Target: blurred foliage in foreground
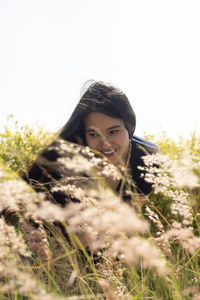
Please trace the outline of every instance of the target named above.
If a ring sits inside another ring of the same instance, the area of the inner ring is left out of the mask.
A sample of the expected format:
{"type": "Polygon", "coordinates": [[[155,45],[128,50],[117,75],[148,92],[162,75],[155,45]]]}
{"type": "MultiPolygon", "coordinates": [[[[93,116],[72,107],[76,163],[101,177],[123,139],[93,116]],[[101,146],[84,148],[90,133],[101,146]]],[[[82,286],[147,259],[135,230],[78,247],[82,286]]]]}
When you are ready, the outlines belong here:
{"type": "MultiPolygon", "coordinates": [[[[199,300],[200,296],[200,195],[199,176],[193,178],[192,171],[196,170],[196,175],[200,175],[200,135],[193,133],[189,139],[181,138],[176,142],[166,136],[157,137],[147,134],[146,138],[156,143],[163,154],[167,154],[171,157],[161,155],[150,159],[146,157],[150,175],[147,179],[154,183],[154,191],[148,198],[132,193],[132,205],[128,205],[97,179],[103,177],[98,171],[112,179],[118,175],[109,164],[98,160],[88,149],[69,144],[64,141],[58,141],[64,155],[54,163],[54,170],[62,169],[63,178],[52,181],[50,187],[52,196],[67,194],[70,200],[74,198],[81,201],[59,206],[55,198],[49,197],[49,193],[36,193],[19,176],[12,179],[0,168],[0,299],[5,300],[62,300],[100,299],[115,300],[126,299],[199,300]],[[95,186],[90,186],[90,178],[95,186]],[[186,152],[190,157],[184,158],[186,152]]],[[[53,139],[54,134],[48,132],[39,126],[21,126],[10,117],[8,124],[0,135],[0,164],[18,173],[29,166],[37,155],[53,139]]]]}

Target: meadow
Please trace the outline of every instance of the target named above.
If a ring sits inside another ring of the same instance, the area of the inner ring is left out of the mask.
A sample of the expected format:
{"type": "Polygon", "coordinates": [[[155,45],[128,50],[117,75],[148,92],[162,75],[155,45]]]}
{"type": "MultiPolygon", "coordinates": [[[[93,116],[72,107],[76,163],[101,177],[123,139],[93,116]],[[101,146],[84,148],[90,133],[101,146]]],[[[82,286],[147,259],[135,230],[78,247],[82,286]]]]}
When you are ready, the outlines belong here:
{"type": "Polygon", "coordinates": [[[51,144],[55,137],[54,133],[48,132],[38,125],[32,127],[27,125],[21,126],[10,117],[7,125],[0,134],[0,258],[0,299],[10,299],[17,300],[26,299],[43,300],[64,299],[68,300],[89,299],[105,299],[109,300],[128,299],[200,300],[200,229],[199,225],[200,215],[200,133],[193,132],[188,139],[181,137],[175,142],[164,133],[157,137],[151,134],[145,134],[145,138],[156,143],[161,153],[145,157],[145,167],[148,171],[145,179],[153,184],[155,190],[148,196],[143,196],[133,193],[131,189],[127,192],[131,193],[131,203],[127,204],[111,191],[106,183],[105,178],[115,179],[121,176],[119,171],[105,159],[97,157],[90,149],[73,145],[57,139],[55,144],[51,144]],[[56,172],[57,179],[51,177],[51,186],[36,182],[28,185],[21,177],[36,158],[38,162],[56,172]],[[60,157],[54,161],[46,161],[37,155],[50,143],[49,154],[58,150],[60,157]],[[58,195],[65,195],[69,200],[66,205],[58,204],[55,200],[58,195]],[[69,201],[74,198],[78,201],[69,201]]]}

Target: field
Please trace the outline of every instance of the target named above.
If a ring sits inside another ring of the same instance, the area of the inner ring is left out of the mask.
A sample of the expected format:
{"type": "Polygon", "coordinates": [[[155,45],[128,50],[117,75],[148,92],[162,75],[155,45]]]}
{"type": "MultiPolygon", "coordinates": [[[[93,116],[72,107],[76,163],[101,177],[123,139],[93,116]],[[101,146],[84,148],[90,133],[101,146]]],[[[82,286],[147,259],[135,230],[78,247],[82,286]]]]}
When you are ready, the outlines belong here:
{"type": "MultiPolygon", "coordinates": [[[[21,126],[11,118],[7,126],[0,134],[0,248],[0,299],[38,299],[44,300],[59,299],[77,300],[82,299],[153,299],[174,300],[189,299],[196,300],[200,299],[200,230],[199,226],[200,214],[200,134],[193,132],[188,139],[181,138],[175,142],[164,134],[158,137],[146,134],[145,137],[159,146],[160,154],[145,157],[145,165],[148,170],[146,180],[153,183],[154,191],[148,196],[142,196],[135,193],[131,193],[132,200],[130,204],[125,203],[109,189],[106,178],[114,180],[121,174],[108,162],[97,157],[89,149],[75,146],[58,140],[51,150],[59,149],[61,157],[51,164],[56,172],[60,170],[59,179],[51,178],[51,187],[43,185],[33,187],[25,182],[21,177],[45,146],[50,144],[56,136],[39,127],[21,126]],[[64,205],[55,203],[56,195],[67,195],[69,199],[77,199],[64,205]]],[[[49,162],[40,160],[48,166],[49,162]]]]}

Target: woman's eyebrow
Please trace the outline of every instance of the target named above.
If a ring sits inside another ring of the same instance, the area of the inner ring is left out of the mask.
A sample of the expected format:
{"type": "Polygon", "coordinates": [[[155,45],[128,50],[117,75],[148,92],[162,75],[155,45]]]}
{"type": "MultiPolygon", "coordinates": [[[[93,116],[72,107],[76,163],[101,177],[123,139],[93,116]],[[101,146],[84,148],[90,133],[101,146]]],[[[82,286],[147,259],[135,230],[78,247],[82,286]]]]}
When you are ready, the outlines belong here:
{"type": "Polygon", "coordinates": [[[88,129],[84,132],[95,132],[95,129],[88,129]]]}
{"type": "Polygon", "coordinates": [[[120,128],[123,126],[121,125],[115,125],[113,126],[108,128],[107,130],[115,129],[120,128]]]}
{"type": "MultiPolygon", "coordinates": [[[[116,125],[112,126],[106,129],[106,130],[110,130],[120,128],[123,126],[121,125],[116,125]]],[[[96,129],[94,128],[90,128],[88,129],[84,132],[88,132],[86,133],[91,132],[99,131],[97,127],[96,129]]]]}

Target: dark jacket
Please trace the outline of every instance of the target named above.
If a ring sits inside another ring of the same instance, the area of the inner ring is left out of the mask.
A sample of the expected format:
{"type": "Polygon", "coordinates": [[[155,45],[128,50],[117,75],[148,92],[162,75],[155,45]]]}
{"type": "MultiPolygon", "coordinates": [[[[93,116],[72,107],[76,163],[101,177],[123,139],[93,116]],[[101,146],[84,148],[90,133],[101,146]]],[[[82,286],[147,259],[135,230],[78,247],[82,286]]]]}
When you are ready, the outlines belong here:
{"type": "MultiPolygon", "coordinates": [[[[148,154],[153,154],[159,152],[157,145],[142,138],[134,135],[131,140],[132,147],[131,152],[130,162],[129,166],[131,170],[132,179],[135,186],[135,192],[136,192],[140,194],[148,195],[152,190],[152,184],[145,181],[143,174],[145,175],[145,171],[139,169],[138,167],[140,166],[144,167],[144,162],[142,158],[144,156],[148,154]]],[[[131,197],[123,190],[123,194],[122,197],[125,201],[129,201],[131,197]]],[[[121,181],[117,188],[116,192],[119,192],[121,183],[121,181]]]]}

